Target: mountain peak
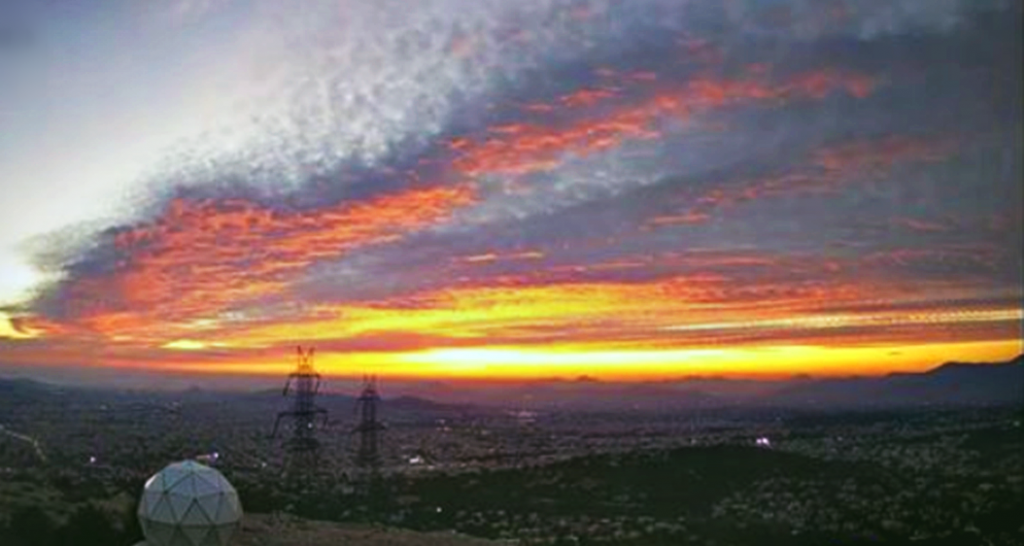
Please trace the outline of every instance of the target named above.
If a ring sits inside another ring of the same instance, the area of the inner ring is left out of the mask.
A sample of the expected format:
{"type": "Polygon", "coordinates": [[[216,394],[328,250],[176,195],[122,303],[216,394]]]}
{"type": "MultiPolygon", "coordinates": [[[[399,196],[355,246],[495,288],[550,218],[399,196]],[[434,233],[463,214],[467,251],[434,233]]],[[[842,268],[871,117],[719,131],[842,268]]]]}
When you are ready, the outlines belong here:
{"type": "Polygon", "coordinates": [[[928,374],[958,372],[963,372],[987,370],[1002,368],[1014,368],[1024,365],[1024,353],[1008,361],[990,363],[992,362],[973,363],[953,361],[942,364],[924,373],[928,374]]]}

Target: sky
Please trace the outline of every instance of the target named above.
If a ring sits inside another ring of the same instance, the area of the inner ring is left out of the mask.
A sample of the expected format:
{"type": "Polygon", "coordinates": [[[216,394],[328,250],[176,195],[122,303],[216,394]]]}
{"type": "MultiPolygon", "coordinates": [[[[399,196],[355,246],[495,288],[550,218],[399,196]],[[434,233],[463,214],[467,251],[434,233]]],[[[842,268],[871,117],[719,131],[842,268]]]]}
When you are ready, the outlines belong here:
{"type": "Polygon", "coordinates": [[[1022,2],[1015,0],[312,0],[294,4],[263,0],[50,1],[8,0],[0,12],[0,373],[91,378],[137,373],[266,375],[288,373],[295,345],[315,346],[318,368],[327,374],[425,378],[535,378],[580,376],[624,380],[714,376],[850,375],[922,370],[947,360],[994,361],[1022,353],[1022,2]]]}

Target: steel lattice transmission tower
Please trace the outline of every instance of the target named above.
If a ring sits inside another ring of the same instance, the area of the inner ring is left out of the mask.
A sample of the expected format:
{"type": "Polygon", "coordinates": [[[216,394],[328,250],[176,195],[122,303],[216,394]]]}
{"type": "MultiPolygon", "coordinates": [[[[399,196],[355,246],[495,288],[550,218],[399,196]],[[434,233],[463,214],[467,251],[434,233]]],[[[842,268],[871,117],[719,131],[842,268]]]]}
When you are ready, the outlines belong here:
{"type": "Polygon", "coordinates": [[[376,376],[366,376],[364,380],[364,387],[356,402],[356,410],[360,416],[360,422],[353,431],[360,434],[360,443],[357,458],[357,465],[375,467],[380,463],[379,450],[379,432],[385,428],[383,424],[377,420],[377,408],[380,398],[376,385],[376,376]]]}
{"type": "Polygon", "coordinates": [[[286,444],[293,460],[307,460],[318,449],[320,444],[315,435],[317,418],[322,416],[324,425],[327,421],[327,411],[314,403],[322,382],[320,374],[316,372],[313,363],[314,348],[304,350],[300,345],[297,349],[297,366],[295,371],[290,374],[282,392],[283,396],[292,396],[293,402],[292,409],[278,413],[271,438],[276,437],[282,419],[292,418],[294,427],[292,436],[286,444]]]}

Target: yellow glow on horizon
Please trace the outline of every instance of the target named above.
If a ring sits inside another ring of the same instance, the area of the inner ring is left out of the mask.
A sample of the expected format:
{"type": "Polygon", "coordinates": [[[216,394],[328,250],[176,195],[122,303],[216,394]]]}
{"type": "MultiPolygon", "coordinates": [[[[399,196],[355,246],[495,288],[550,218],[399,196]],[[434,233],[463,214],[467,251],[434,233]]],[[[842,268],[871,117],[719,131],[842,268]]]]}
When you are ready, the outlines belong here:
{"type": "Polygon", "coordinates": [[[771,328],[825,329],[841,327],[962,323],[1024,320],[1024,309],[963,309],[958,310],[900,313],[902,312],[817,315],[747,321],[704,323],[664,327],[669,331],[696,331],[771,328]]]}
{"type": "Polygon", "coordinates": [[[991,342],[926,344],[906,347],[880,346],[856,347],[828,347],[804,345],[782,345],[729,348],[636,349],[568,348],[562,350],[511,348],[469,348],[435,349],[395,355],[389,367],[415,376],[417,371],[430,375],[520,378],[557,375],[564,376],[586,375],[600,378],[624,380],[679,377],[691,375],[756,376],[780,376],[804,373],[817,375],[876,374],[892,371],[921,371],[966,354],[977,360],[996,361],[1011,358],[1021,353],[1021,342],[991,342]]]}
{"type": "Polygon", "coordinates": [[[635,326],[663,321],[666,317],[694,311],[684,294],[697,293],[703,281],[681,280],[645,285],[598,283],[510,288],[475,288],[446,290],[423,294],[412,300],[415,305],[400,307],[372,306],[322,306],[314,310],[315,319],[288,324],[263,325],[232,332],[231,340],[239,345],[264,344],[294,339],[335,339],[377,333],[407,333],[455,338],[485,338],[509,329],[542,325],[578,324],[604,321],[610,316],[629,321],[635,326]],[[671,290],[673,300],[666,300],[666,290],[671,290]]]}
{"type": "MultiPolygon", "coordinates": [[[[542,348],[502,347],[452,348],[390,353],[318,353],[316,367],[322,374],[333,376],[357,376],[367,373],[400,378],[502,379],[508,380],[559,377],[569,378],[585,375],[605,380],[640,381],[700,376],[779,378],[800,374],[819,376],[875,375],[893,372],[917,372],[929,369],[951,360],[989,362],[1009,360],[1022,352],[1021,340],[850,347],[829,347],[806,345],[781,345],[737,348],[629,349],[582,345],[542,348]]],[[[194,372],[252,374],[287,374],[294,364],[282,353],[280,360],[207,362],[173,366],[176,370],[194,372]]]]}
{"type": "MultiPolygon", "coordinates": [[[[95,358],[95,365],[118,365],[184,372],[271,375],[289,374],[294,363],[283,348],[297,342],[326,346],[318,352],[317,367],[325,374],[338,376],[376,373],[384,377],[494,379],[517,379],[588,376],[611,380],[655,380],[692,376],[783,377],[795,374],[830,375],[872,375],[895,371],[921,371],[950,360],[999,362],[1022,353],[1020,336],[1010,337],[1024,315],[1022,308],[924,308],[822,313],[822,298],[836,305],[863,300],[862,289],[827,290],[779,299],[723,301],[717,277],[689,276],[643,284],[587,283],[509,287],[463,287],[422,292],[401,299],[359,304],[322,304],[286,316],[196,315],[169,324],[143,320],[131,313],[111,313],[91,318],[98,327],[68,334],[66,339],[105,343],[104,352],[95,358]],[[958,339],[949,326],[963,324],[965,336],[958,339]],[[109,330],[118,334],[94,339],[85,336],[109,330]],[[167,351],[154,359],[150,351],[158,347],[167,351]]],[[[62,334],[13,328],[10,318],[0,314],[0,339],[45,334],[59,345],[62,334]]]]}
{"type": "MultiPolygon", "coordinates": [[[[812,332],[820,339],[831,329],[863,329],[857,340],[837,340],[837,344],[852,345],[885,341],[889,327],[924,328],[943,325],[1020,322],[1024,317],[1022,308],[894,309],[890,311],[821,313],[813,310],[822,303],[816,298],[768,300],[765,305],[750,302],[716,303],[703,292],[715,289],[719,281],[712,277],[693,276],[643,284],[585,283],[543,286],[459,288],[420,293],[403,300],[372,305],[324,305],[313,308],[304,319],[285,323],[239,324],[218,335],[238,347],[266,347],[297,340],[343,340],[364,337],[421,337],[428,349],[434,338],[438,349],[452,345],[445,340],[466,340],[477,346],[528,343],[538,335],[552,341],[585,343],[611,339],[644,339],[648,346],[676,345],[691,349],[693,344],[708,343],[719,333],[729,337],[745,331],[760,335],[769,331],[773,340],[761,343],[774,345],[799,344],[800,334],[787,341],[789,333],[812,332]],[[711,338],[698,340],[704,331],[711,338]]],[[[855,303],[861,296],[858,290],[821,295],[839,306],[849,298],[855,303]]],[[[923,334],[909,343],[922,344],[943,341],[923,334]]],[[[892,346],[903,341],[890,339],[892,346]]]]}

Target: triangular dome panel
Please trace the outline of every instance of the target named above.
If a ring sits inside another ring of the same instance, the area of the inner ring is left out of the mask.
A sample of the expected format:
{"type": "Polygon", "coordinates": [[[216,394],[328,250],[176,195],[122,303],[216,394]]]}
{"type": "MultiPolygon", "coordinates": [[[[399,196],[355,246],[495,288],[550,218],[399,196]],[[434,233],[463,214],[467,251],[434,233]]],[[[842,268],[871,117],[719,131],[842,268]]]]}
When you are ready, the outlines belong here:
{"type": "Polygon", "coordinates": [[[170,544],[173,536],[174,527],[173,525],[156,522],[148,522],[144,525],[144,529],[147,540],[147,546],[166,546],[170,544]]]}
{"type": "Polygon", "coordinates": [[[202,509],[209,519],[210,522],[217,522],[217,516],[223,495],[224,494],[219,493],[212,494],[199,497],[196,500],[197,505],[202,509]]]}
{"type": "Polygon", "coordinates": [[[187,526],[208,526],[212,524],[212,521],[198,503],[196,499],[193,499],[188,509],[183,515],[180,521],[181,524],[187,526]]]}
{"type": "Polygon", "coordinates": [[[189,537],[184,533],[183,529],[179,526],[174,528],[171,540],[169,546],[194,546],[189,537]]]}
{"type": "Polygon", "coordinates": [[[198,496],[202,496],[219,493],[223,490],[216,478],[212,473],[203,472],[194,474],[194,480],[195,494],[198,496]]]}
{"type": "Polygon", "coordinates": [[[180,522],[189,507],[192,503],[192,497],[181,494],[171,492],[166,494],[175,516],[175,522],[180,522]]]}
{"type": "Polygon", "coordinates": [[[172,524],[178,520],[171,506],[166,494],[161,493],[157,501],[146,516],[147,518],[157,522],[172,524]]]}
{"type": "Polygon", "coordinates": [[[148,513],[150,504],[149,501],[149,497],[153,494],[149,492],[144,492],[141,497],[136,511],[136,515],[143,516],[148,513]]]}
{"type": "Polygon", "coordinates": [[[163,480],[163,488],[166,490],[173,490],[181,480],[185,478],[188,474],[185,470],[177,466],[171,465],[164,469],[160,474],[163,480]]]}
{"type": "Polygon", "coordinates": [[[215,523],[222,524],[234,522],[240,519],[241,515],[241,509],[236,494],[232,493],[225,493],[222,497],[220,508],[215,519],[215,523]]]}
{"type": "Polygon", "coordinates": [[[211,469],[197,473],[216,489],[222,491],[231,487],[230,485],[220,473],[212,469],[211,469]]]}
{"type": "Polygon", "coordinates": [[[179,483],[174,492],[191,496],[196,496],[196,491],[195,483],[196,481],[196,473],[191,473],[182,480],[179,483]]]}
{"type": "Polygon", "coordinates": [[[191,546],[202,546],[207,540],[208,535],[215,532],[213,528],[207,525],[207,526],[182,526],[182,532],[188,539],[191,546]]]}
{"type": "Polygon", "coordinates": [[[162,490],[158,491],[148,491],[148,490],[143,493],[139,508],[140,514],[148,514],[152,513],[157,503],[163,495],[162,490]]]}

